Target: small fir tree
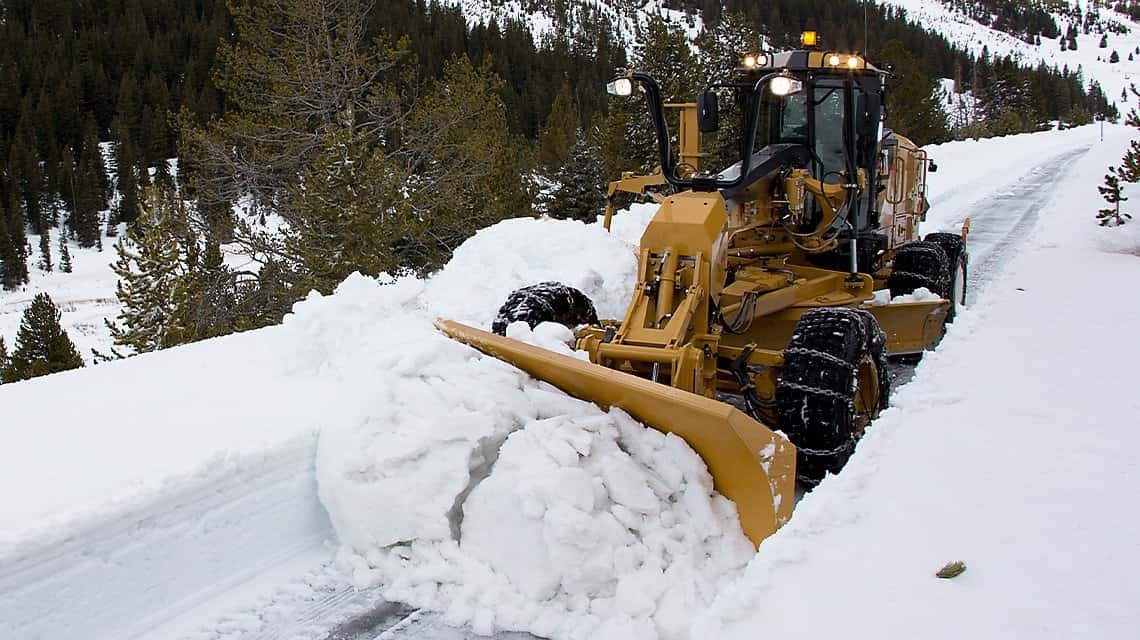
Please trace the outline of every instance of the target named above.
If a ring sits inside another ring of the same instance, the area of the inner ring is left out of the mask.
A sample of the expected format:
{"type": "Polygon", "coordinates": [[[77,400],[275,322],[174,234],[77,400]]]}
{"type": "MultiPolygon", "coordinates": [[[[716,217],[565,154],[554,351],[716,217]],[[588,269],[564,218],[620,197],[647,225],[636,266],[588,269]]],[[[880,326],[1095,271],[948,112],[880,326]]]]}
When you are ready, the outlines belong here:
{"type": "Polygon", "coordinates": [[[1117,174],[1122,180],[1132,183],[1140,182],[1140,141],[1134,140],[1130,142],[1130,148],[1122,159],[1120,168],[1118,169],[1117,174]]]}
{"type": "Polygon", "coordinates": [[[0,336],[0,384],[4,383],[3,372],[9,367],[9,356],[3,336],[0,336]]]}
{"type": "MultiPolygon", "coordinates": [[[[4,219],[0,216],[0,287],[6,290],[13,290],[27,281],[28,277],[24,242],[22,237],[18,237],[9,231],[4,219]]],[[[20,225],[23,221],[17,221],[15,225],[20,225]]]]}
{"type": "Polygon", "coordinates": [[[561,166],[567,159],[574,141],[574,135],[579,126],[579,116],[568,84],[564,84],[555,98],[539,139],[538,160],[543,166],[553,169],[561,166]]]}
{"type": "Polygon", "coordinates": [[[573,219],[585,222],[594,222],[601,210],[603,202],[604,164],[599,150],[587,138],[581,129],[577,130],[575,143],[571,150],[567,161],[554,177],[560,185],[552,192],[547,209],[552,217],[573,219]]]}
{"type": "Polygon", "coordinates": [[[45,292],[36,295],[24,314],[14,347],[0,376],[6,382],[13,382],[81,367],[85,365],[74,345],[60,324],[61,313],[45,292]]]}
{"type": "Polygon", "coordinates": [[[1113,63],[1114,64],[1119,62],[1120,58],[1118,52],[1114,50],[1110,55],[1109,59],[1109,63],[1113,63]]]}
{"type": "Polygon", "coordinates": [[[68,244],[66,234],[61,232],[59,240],[59,264],[60,270],[64,273],[72,273],[73,267],[68,244]]]}
{"type": "Polygon", "coordinates": [[[46,229],[40,236],[39,244],[40,252],[40,259],[38,266],[42,271],[49,272],[53,271],[53,264],[50,243],[50,236],[46,229]]]}
{"type": "Polygon", "coordinates": [[[1108,45],[1107,34],[1103,34],[1101,39],[1099,43],[1099,48],[1107,48],[1108,45]]]}
{"type": "Polygon", "coordinates": [[[1129,199],[1123,195],[1117,168],[1110,166],[1105,177],[1105,184],[1098,187],[1098,190],[1109,206],[1098,211],[1097,217],[1101,226],[1119,226],[1131,219],[1131,215],[1121,212],[1121,203],[1129,199]]]}
{"type": "Polygon", "coordinates": [[[129,347],[137,353],[153,351],[190,341],[188,324],[193,305],[192,293],[194,286],[189,257],[185,211],[180,201],[159,186],[144,189],[136,224],[115,245],[118,258],[111,268],[119,278],[116,294],[123,307],[116,322],[108,324],[116,345],[129,347]]]}

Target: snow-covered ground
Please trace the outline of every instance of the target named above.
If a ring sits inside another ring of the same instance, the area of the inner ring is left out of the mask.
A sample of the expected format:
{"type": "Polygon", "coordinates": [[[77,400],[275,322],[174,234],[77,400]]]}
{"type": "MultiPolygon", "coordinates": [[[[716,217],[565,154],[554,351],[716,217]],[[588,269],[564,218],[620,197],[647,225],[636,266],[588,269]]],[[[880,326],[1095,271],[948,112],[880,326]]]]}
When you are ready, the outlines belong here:
{"type": "MultiPolygon", "coordinates": [[[[752,637],[773,634],[910,637],[1125,636],[1138,621],[1136,588],[1127,573],[1140,557],[1128,492],[1140,479],[1134,428],[1138,400],[1116,389],[1140,372],[1130,332],[1140,319],[1140,302],[1120,292],[1140,271],[1140,236],[1135,229],[1099,229],[1093,220],[1103,168],[1119,159],[1130,130],[1089,128],[938,146],[927,231],[956,228],[970,216],[972,262],[984,280],[939,350],[925,359],[860,446],[847,469],[801,500],[791,523],[751,555],[693,453],[680,443],[559,393],[433,332],[430,319],[442,315],[487,325],[508,290],[537,281],[557,278],[584,289],[609,317],[620,313],[635,270],[632,246],[652,207],[619,216],[617,234],[574,222],[515,220],[487,229],[465,244],[445,270],[429,281],[349,279],[335,295],[304,300],[285,325],[2,387],[0,483],[11,489],[0,504],[0,638],[253,638],[378,637],[370,630],[396,627],[396,637],[464,637],[445,622],[484,632],[510,627],[554,637],[752,637]],[[932,574],[952,559],[967,562],[966,574],[945,582],[932,574]]],[[[526,337],[554,345],[559,332],[542,330],[526,337]]]]}
{"type": "Polygon", "coordinates": [[[0,290],[0,332],[10,349],[15,341],[24,311],[38,293],[47,293],[61,310],[61,325],[75,344],[85,363],[90,364],[94,360],[92,349],[108,354],[112,341],[103,319],[115,320],[120,306],[115,294],[117,278],[109,266],[115,262],[114,238],[105,238],[102,250],[80,248],[72,240],[68,245],[72,263],[72,274],[59,271],[59,228],[49,230],[53,271],[47,272],[39,268],[41,257],[37,235],[28,236],[33,248],[28,259],[30,282],[14,291],[0,290]]]}

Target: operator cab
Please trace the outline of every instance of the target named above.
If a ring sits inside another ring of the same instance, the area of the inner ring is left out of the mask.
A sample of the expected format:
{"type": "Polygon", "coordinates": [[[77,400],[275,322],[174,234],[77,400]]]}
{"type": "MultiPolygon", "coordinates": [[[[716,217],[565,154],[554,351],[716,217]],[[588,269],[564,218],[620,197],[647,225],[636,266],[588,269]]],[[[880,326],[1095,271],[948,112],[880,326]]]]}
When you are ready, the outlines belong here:
{"type": "MultiPolygon", "coordinates": [[[[718,90],[731,89],[742,120],[740,130],[747,133],[749,118],[757,121],[751,140],[741,140],[741,160],[717,173],[717,178],[738,177],[747,152],[751,157],[748,173],[737,185],[721,188],[726,198],[731,198],[771,172],[774,164],[786,163],[808,169],[814,178],[828,184],[843,185],[845,176],[859,169],[864,171],[870,184],[875,184],[879,165],[879,145],[882,138],[882,100],[886,74],[856,55],[800,50],[767,55],[753,54],[743,58],[735,82],[712,86],[702,94],[698,113],[705,116],[700,123],[702,132],[715,131],[720,123],[710,121],[706,114],[719,108],[710,106],[718,90]],[[769,80],[768,90],[754,91],[759,79],[778,74],[769,80]]],[[[864,191],[852,208],[850,220],[860,232],[874,225],[874,189],[864,191]]]]}

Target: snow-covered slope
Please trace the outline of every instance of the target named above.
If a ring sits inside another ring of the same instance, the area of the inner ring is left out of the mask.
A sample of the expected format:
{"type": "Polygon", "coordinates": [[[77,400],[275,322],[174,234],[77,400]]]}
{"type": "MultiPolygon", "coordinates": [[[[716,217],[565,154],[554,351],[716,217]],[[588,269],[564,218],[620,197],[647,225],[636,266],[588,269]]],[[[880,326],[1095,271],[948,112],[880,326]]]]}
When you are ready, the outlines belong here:
{"type": "MultiPolygon", "coordinates": [[[[1100,84],[1109,100],[1116,102],[1122,114],[1137,106],[1135,96],[1120,94],[1140,78],[1140,55],[1136,52],[1140,44],[1140,26],[1124,15],[1107,8],[1101,8],[1102,23],[1114,23],[1122,33],[1107,32],[1107,48],[1098,48],[1102,33],[1080,33],[1077,37],[1077,50],[1061,50],[1060,39],[1043,38],[1040,45],[1030,44],[1018,37],[986,26],[953,9],[953,4],[944,0],[876,0],[878,4],[899,7],[906,10],[907,16],[928,31],[942,36],[952,44],[977,56],[987,52],[992,57],[1010,57],[1028,68],[1043,64],[1059,69],[1080,70],[1086,82],[1096,81],[1100,84]],[[1113,51],[1118,53],[1120,61],[1115,63],[1108,62],[1113,51]],[[1132,52],[1134,60],[1127,60],[1132,52]]],[[[1054,17],[1063,34],[1073,19],[1064,12],[1054,12],[1054,17]]],[[[1092,4],[1080,0],[1064,0],[1065,6],[1081,5],[1087,11],[1092,4]]]]}
{"type": "Polygon", "coordinates": [[[585,25],[607,25],[616,40],[631,46],[636,42],[639,25],[644,25],[649,15],[656,15],[683,29],[691,39],[697,37],[703,28],[702,20],[698,14],[670,9],[666,0],[584,0],[562,3],[561,7],[554,4],[521,0],[443,0],[443,4],[460,8],[470,24],[487,24],[496,20],[500,26],[507,22],[515,22],[527,25],[536,42],[545,42],[558,35],[572,34],[585,25]]]}
{"type": "MultiPolygon", "coordinates": [[[[519,220],[496,225],[468,241],[445,271],[431,281],[348,279],[336,295],[304,301],[284,325],[1,388],[0,483],[11,488],[0,505],[0,638],[307,638],[328,636],[349,615],[391,613],[410,637],[437,637],[382,598],[402,600],[479,631],[513,627],[556,637],[686,638],[803,635],[918,637],[1124,636],[1135,623],[1136,590],[1123,572],[1140,560],[1126,492],[1140,480],[1133,423],[1140,406],[1105,383],[1140,374],[1127,334],[1140,320],[1140,305],[1115,284],[1140,275],[1140,237],[1128,229],[1102,231],[1093,224],[1098,176],[1127,143],[1127,129],[1110,127],[1105,144],[1090,128],[946,145],[933,150],[942,170],[932,176],[929,230],[956,228],[966,215],[973,219],[971,251],[983,284],[936,355],[928,356],[857,451],[848,469],[802,500],[790,525],[768,541],[745,569],[732,517],[686,446],[559,393],[431,331],[431,318],[440,313],[486,325],[506,290],[538,280],[561,278],[595,297],[604,316],[620,312],[633,272],[632,245],[652,208],[618,216],[618,234],[571,222],[519,220]],[[951,582],[931,574],[949,560],[965,560],[968,572],[951,582]],[[323,539],[341,547],[335,569],[323,539]]],[[[560,348],[558,330],[523,336],[560,348]]]]}

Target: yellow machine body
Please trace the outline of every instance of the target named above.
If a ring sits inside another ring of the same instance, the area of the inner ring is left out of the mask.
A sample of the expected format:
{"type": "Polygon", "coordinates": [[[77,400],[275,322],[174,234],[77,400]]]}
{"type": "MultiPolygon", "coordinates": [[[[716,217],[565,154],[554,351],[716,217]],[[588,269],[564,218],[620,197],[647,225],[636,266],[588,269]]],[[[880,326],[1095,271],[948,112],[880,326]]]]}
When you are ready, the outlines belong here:
{"type": "MultiPolygon", "coordinates": [[[[823,307],[846,307],[870,311],[886,334],[888,354],[906,354],[931,349],[941,337],[949,305],[946,300],[872,305],[875,290],[881,288],[890,271],[890,250],[918,238],[918,223],[925,215],[926,153],[897,134],[883,151],[875,186],[863,171],[838,181],[864,192],[873,187],[890,244],[876,273],[860,273],[824,268],[812,262],[811,254],[835,248],[825,232],[836,222],[845,186],[818,180],[802,169],[768,175],[727,197],[719,190],[689,190],[657,197],[661,205],[642,235],[638,252],[638,280],[623,318],[579,329],[576,348],[589,353],[589,363],[443,319],[436,324],[447,335],[511,363],[577,397],[608,407],[619,407],[651,427],[683,437],[706,462],[717,489],[736,503],[745,533],[757,544],[789,519],[794,499],[796,448],[781,434],[775,413],[762,414],[765,425],[724,401],[724,395],[743,392],[739,379],[724,363],[743,358],[751,377],[745,386],[763,400],[773,400],[787,346],[800,319],[807,311],[823,307]],[[822,214],[815,228],[797,233],[786,221],[800,218],[807,198],[815,198],[822,214]]],[[[692,171],[698,171],[702,159],[695,104],[668,105],[678,111],[680,156],[692,171]]],[[[667,182],[662,175],[641,176],[627,175],[610,185],[605,221],[608,229],[616,192],[640,193],[667,182]]],[[[869,416],[877,413],[873,400],[857,398],[869,416]]],[[[881,380],[873,379],[864,386],[875,393],[881,380]]]]}

